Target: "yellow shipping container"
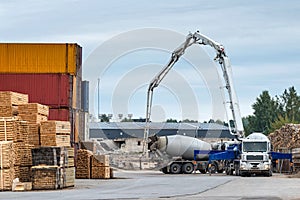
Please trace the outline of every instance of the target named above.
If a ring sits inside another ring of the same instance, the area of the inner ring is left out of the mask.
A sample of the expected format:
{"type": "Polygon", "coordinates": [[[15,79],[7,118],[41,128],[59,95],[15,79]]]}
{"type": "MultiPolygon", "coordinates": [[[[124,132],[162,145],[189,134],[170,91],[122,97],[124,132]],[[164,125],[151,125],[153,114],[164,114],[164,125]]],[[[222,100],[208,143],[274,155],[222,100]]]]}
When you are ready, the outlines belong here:
{"type": "Polygon", "coordinates": [[[0,43],[0,73],[66,73],[76,75],[81,65],[82,56],[81,51],[81,47],[77,44],[68,44],[60,43],[62,44],[32,43],[0,43]]]}

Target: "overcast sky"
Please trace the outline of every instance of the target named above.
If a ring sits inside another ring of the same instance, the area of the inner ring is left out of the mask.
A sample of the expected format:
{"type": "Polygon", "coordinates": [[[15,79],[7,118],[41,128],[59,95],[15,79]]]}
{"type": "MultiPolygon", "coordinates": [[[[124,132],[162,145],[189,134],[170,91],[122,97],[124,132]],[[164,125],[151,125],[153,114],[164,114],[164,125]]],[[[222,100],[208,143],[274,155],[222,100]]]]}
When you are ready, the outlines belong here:
{"type": "MultiPolygon", "coordinates": [[[[216,0],[188,1],[167,0],[163,1],[144,1],[140,0],[126,1],[96,1],[60,0],[44,1],[34,0],[22,1],[14,0],[8,1],[0,0],[0,17],[1,23],[0,30],[1,42],[74,42],[83,47],[83,79],[90,81],[90,111],[94,114],[98,113],[97,100],[97,78],[100,78],[100,113],[113,113],[115,117],[119,112],[125,116],[130,113],[136,118],[145,117],[147,85],[155,74],[167,63],[171,51],[183,42],[185,35],[197,30],[224,45],[231,61],[236,91],[239,99],[242,116],[252,114],[251,106],[255,101],[256,97],[264,90],[269,90],[272,96],[281,94],[286,87],[294,86],[299,90],[300,76],[299,60],[300,40],[300,4],[297,0],[267,1],[256,0],[252,1],[233,0],[229,1],[216,0]]],[[[176,118],[180,120],[186,118],[192,118],[202,121],[217,116],[213,113],[221,108],[214,106],[214,95],[208,84],[210,79],[204,70],[209,66],[215,66],[213,59],[214,52],[207,48],[201,50],[187,51],[185,57],[176,65],[170,74],[154,94],[154,103],[153,117],[158,121],[168,118],[176,118]],[[195,72],[195,64],[202,66],[200,75],[195,72]],[[194,59],[198,59],[194,64],[189,63],[194,59]],[[199,51],[198,58],[195,51],[199,51]]]]}

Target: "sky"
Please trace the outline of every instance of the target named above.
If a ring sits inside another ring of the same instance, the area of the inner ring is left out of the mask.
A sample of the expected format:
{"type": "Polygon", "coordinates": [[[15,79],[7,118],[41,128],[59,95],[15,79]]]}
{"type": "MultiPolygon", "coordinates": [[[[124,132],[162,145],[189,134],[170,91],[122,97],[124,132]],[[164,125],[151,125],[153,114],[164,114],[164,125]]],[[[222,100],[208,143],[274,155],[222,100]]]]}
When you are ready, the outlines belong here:
{"type": "MultiPolygon", "coordinates": [[[[77,43],[83,48],[83,79],[90,81],[90,114],[113,114],[114,121],[121,114],[125,117],[129,114],[133,114],[133,118],[145,117],[147,88],[149,83],[168,61],[172,51],[182,43],[189,32],[199,31],[225,46],[226,52],[231,61],[234,85],[240,104],[241,115],[246,116],[253,113],[251,106],[259,94],[264,90],[268,90],[272,96],[279,95],[287,88],[293,86],[298,90],[300,81],[299,55],[300,45],[300,4],[297,0],[251,1],[233,0],[229,1],[215,0],[184,1],[168,0],[155,2],[142,0],[122,1],[113,0],[109,1],[95,0],[84,1],[74,0],[58,0],[46,1],[30,0],[26,1],[16,0],[6,1],[0,0],[0,34],[1,42],[68,42],[77,43]]],[[[226,100],[226,93],[222,89],[222,77],[218,64],[213,61],[214,55],[213,48],[198,46],[190,47],[162,82],[160,86],[154,90],[152,116],[152,121],[162,121],[169,118],[174,118],[181,120],[187,118],[202,121],[212,118],[225,119],[228,114],[226,100]]]]}

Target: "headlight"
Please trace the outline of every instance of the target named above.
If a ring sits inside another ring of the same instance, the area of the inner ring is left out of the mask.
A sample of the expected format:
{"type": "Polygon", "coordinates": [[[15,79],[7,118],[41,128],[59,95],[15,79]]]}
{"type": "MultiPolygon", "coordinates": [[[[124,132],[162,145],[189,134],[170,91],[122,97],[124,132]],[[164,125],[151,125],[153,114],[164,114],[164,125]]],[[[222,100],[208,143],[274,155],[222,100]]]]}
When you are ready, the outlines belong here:
{"type": "Polygon", "coordinates": [[[269,170],[270,169],[270,165],[269,164],[265,164],[264,166],[265,170],[269,170]]]}
{"type": "Polygon", "coordinates": [[[246,169],[246,164],[242,163],[241,162],[240,169],[246,169]]]}

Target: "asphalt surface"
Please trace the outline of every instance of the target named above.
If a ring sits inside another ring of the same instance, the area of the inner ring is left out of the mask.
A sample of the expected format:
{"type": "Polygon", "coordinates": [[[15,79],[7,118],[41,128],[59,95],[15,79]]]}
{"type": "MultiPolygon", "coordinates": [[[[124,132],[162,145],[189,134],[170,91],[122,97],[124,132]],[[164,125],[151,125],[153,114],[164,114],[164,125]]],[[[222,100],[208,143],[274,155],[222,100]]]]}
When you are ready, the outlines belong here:
{"type": "Polygon", "coordinates": [[[166,175],[156,171],[118,171],[114,173],[117,178],[108,180],[76,180],[76,184],[75,188],[52,191],[9,192],[0,192],[0,199],[11,199],[34,200],[55,199],[64,200],[85,199],[89,200],[112,199],[165,199],[165,200],[202,199],[208,200],[213,199],[265,199],[300,199],[300,178],[289,178],[283,175],[275,175],[272,177],[245,177],[227,176],[224,174],[214,174],[210,176],[201,174],[181,175],[166,175]]]}

